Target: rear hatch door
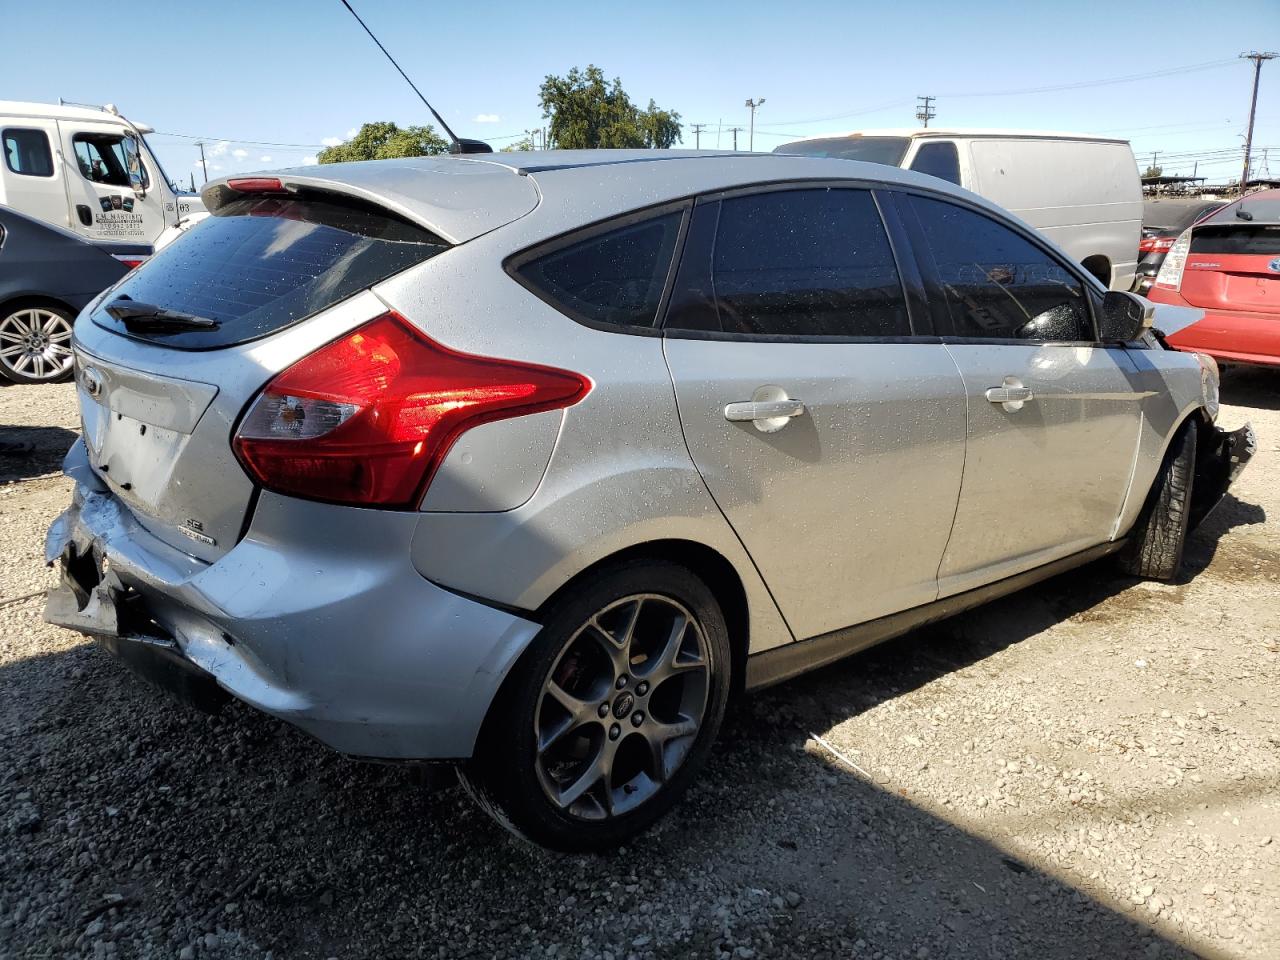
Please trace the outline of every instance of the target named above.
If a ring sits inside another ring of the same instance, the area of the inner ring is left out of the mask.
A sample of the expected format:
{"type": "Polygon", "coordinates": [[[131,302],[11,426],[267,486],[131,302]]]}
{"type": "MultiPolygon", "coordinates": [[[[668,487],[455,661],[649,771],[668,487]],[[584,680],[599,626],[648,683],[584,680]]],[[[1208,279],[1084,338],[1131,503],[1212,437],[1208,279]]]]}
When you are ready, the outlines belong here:
{"type": "MultiPolygon", "coordinates": [[[[450,242],[419,220],[371,201],[367,185],[343,194],[329,178],[323,187],[283,183],[280,190],[240,192],[218,183],[204,194],[213,214],[111,288],[76,325],[77,385],[85,438],[93,468],[146,529],[165,542],[203,560],[215,561],[241,538],[256,490],[232,451],[233,430],[247,404],[276,372],[387,309],[369,287],[450,249],[450,242]]],[[[526,180],[502,169],[502,176],[526,184],[527,202],[507,206],[510,219],[533,208],[537,192],[526,180]]],[[[467,237],[454,217],[453,236],[467,237]]],[[[426,175],[424,193],[433,185],[426,175]]]]}
{"type": "Polygon", "coordinates": [[[1201,308],[1280,315],[1280,223],[1209,221],[1194,228],[1181,286],[1181,294],[1188,303],[1201,308]]]}

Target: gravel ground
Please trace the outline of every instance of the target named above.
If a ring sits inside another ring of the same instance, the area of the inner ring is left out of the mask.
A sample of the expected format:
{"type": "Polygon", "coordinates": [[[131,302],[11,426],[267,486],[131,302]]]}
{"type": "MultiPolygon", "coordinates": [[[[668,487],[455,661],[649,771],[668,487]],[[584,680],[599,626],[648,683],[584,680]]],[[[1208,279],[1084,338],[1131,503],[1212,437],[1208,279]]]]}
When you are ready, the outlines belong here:
{"type": "Polygon", "coordinates": [[[737,711],[707,772],[673,816],[628,848],[604,857],[550,856],[515,842],[478,812],[449,779],[430,789],[410,769],[356,764],[333,754],[283,724],[235,705],[213,719],[169,702],[86,641],[41,622],[42,532],[68,499],[69,482],[51,475],[76,426],[70,386],[0,388],[0,862],[0,955],[213,958],[266,957],[947,957],[1280,957],[1280,529],[1280,373],[1231,371],[1224,382],[1224,425],[1254,420],[1262,448],[1235,491],[1189,545],[1187,578],[1176,585],[1133,583],[1096,564],[756,697],[737,711]]]}

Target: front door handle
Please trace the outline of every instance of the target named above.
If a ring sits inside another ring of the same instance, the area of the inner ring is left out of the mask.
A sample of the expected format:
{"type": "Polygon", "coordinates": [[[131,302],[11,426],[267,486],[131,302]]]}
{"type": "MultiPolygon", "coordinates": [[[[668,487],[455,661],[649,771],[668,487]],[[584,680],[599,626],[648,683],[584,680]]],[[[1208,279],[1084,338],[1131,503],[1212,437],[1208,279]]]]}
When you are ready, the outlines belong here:
{"type": "Polygon", "coordinates": [[[1001,404],[1006,411],[1013,412],[1020,410],[1025,402],[1034,400],[1034,392],[1015,377],[1007,376],[1000,387],[993,387],[985,390],[985,397],[989,402],[1001,404]]]}
{"type": "Polygon", "coordinates": [[[772,433],[782,429],[792,419],[804,415],[807,411],[802,401],[788,397],[784,389],[774,386],[763,386],[754,390],[752,400],[727,403],[723,411],[724,419],[731,422],[752,422],[760,432],[772,433]]]}

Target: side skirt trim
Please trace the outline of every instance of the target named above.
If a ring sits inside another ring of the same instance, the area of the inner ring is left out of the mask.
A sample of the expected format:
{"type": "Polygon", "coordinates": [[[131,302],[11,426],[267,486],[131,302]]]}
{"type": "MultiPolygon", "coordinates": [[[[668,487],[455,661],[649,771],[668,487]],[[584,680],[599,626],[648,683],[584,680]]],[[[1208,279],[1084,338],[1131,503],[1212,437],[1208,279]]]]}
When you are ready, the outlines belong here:
{"type": "Polygon", "coordinates": [[[1122,539],[1099,545],[1039,567],[983,586],[877,619],[757,653],[749,657],[746,669],[746,690],[753,691],[779,683],[857,653],[881,642],[900,636],[925,625],[939,621],[1116,552],[1127,542],[1122,539]]]}

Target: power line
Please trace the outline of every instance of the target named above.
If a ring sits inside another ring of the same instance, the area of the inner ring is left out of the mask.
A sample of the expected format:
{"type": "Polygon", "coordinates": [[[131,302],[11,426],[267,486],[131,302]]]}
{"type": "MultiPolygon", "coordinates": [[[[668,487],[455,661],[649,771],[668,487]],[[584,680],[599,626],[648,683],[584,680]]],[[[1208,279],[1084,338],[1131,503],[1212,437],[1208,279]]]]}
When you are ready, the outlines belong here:
{"type": "Polygon", "coordinates": [[[942,95],[948,99],[1009,96],[1060,91],[1134,82],[1142,80],[1220,68],[1237,61],[1235,57],[1179,67],[1175,67],[1138,74],[1133,74],[1110,78],[1012,90],[1001,90],[958,93],[946,93],[942,95]]]}
{"type": "Polygon", "coordinates": [[[152,135],[203,141],[224,141],[230,143],[246,144],[257,146],[267,146],[318,149],[325,148],[328,144],[305,144],[250,140],[227,137],[216,137],[204,135],[194,135],[156,131],[152,135]]]}
{"type": "Polygon", "coordinates": [[[737,152],[738,148],[737,134],[743,130],[743,128],[734,126],[729,131],[733,137],[733,150],[737,152]]]}
{"type": "Polygon", "coordinates": [[[696,124],[691,124],[692,129],[695,137],[695,149],[700,149],[700,135],[703,129],[707,128],[707,124],[698,123],[696,124]]]}

